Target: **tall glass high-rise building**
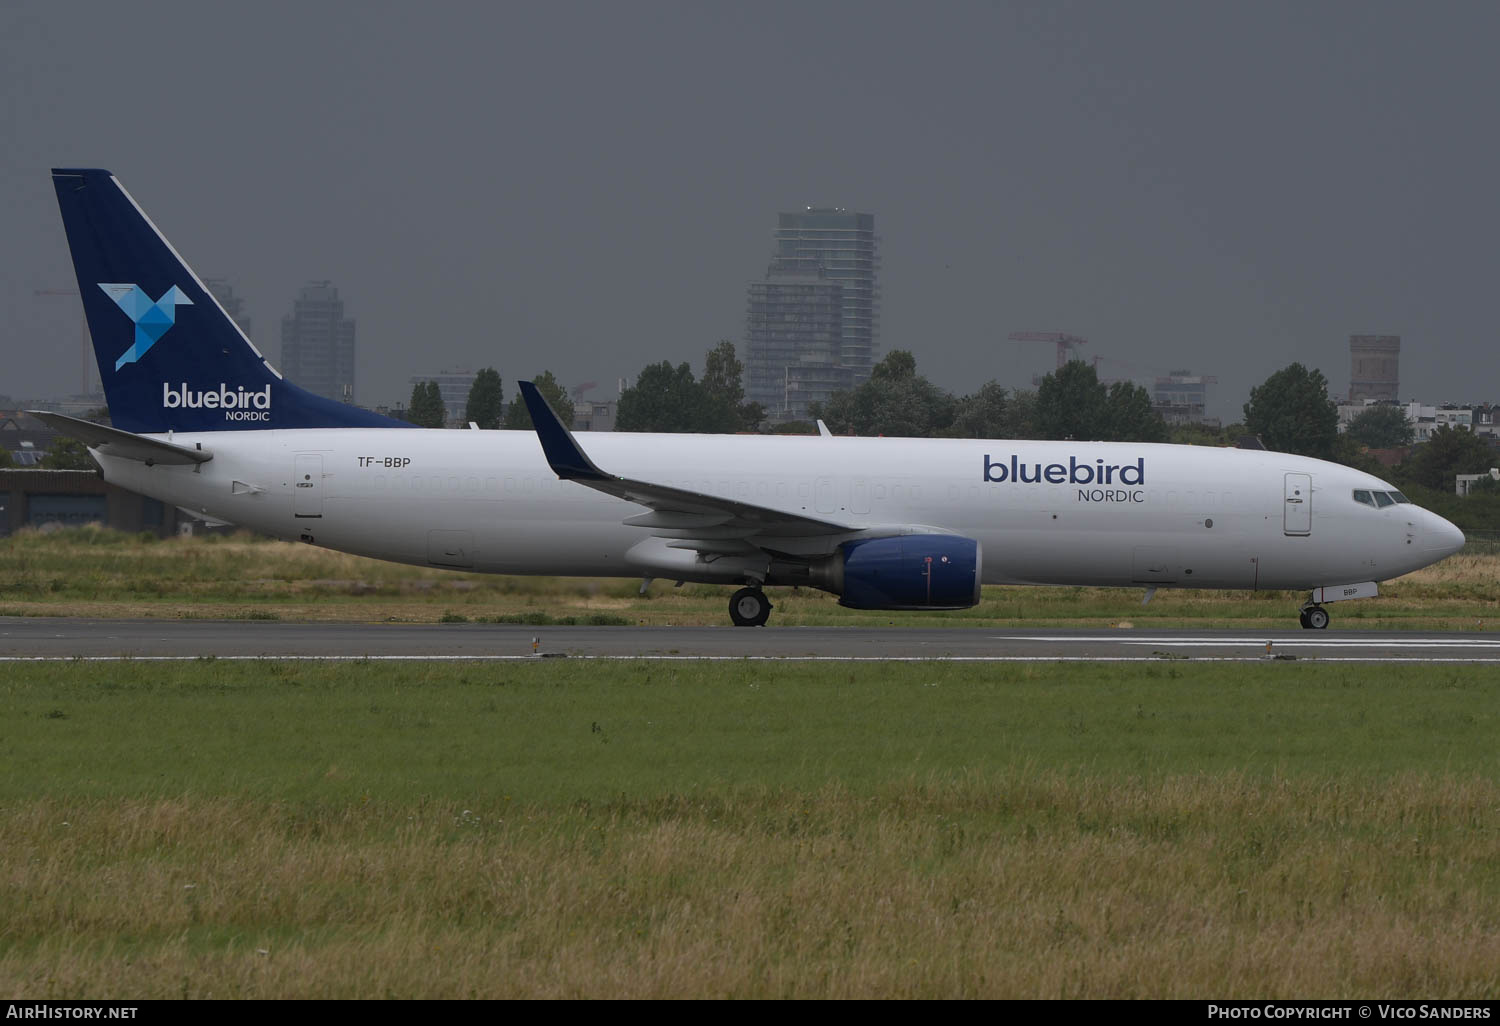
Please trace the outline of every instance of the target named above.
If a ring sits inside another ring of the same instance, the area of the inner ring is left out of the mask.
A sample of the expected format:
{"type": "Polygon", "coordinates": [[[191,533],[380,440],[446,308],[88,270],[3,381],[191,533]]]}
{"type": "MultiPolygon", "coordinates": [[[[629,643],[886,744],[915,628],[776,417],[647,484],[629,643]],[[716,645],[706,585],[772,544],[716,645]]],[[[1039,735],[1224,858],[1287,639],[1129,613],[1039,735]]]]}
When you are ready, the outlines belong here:
{"type": "Polygon", "coordinates": [[[808,402],[824,400],[834,391],[854,387],[868,380],[877,350],[879,305],[877,237],[874,232],[874,215],[837,208],[807,208],[802,211],[779,213],[774,256],[765,278],[749,284],[747,308],[747,398],[762,403],[772,420],[800,419],[806,416],[808,402]]]}
{"type": "Polygon", "coordinates": [[[826,277],[842,285],[841,337],[840,364],[850,371],[855,386],[867,380],[876,358],[879,315],[878,256],[873,214],[853,212],[842,208],[808,208],[803,211],[779,214],[776,235],[776,260],[785,270],[821,267],[826,277]]]}
{"type": "Polygon", "coordinates": [[[849,388],[849,374],[840,364],[843,301],[841,284],[827,279],[819,267],[799,272],[783,270],[774,260],[765,278],[748,285],[746,324],[746,397],[761,404],[770,422],[806,419],[810,402],[828,400],[834,391],[849,388]]]}
{"type": "Polygon", "coordinates": [[[344,316],[345,308],[336,288],[328,281],[310,282],[299,291],[292,313],[282,318],[281,370],[287,379],[307,390],[335,401],[355,403],[355,320],[344,316]]]}

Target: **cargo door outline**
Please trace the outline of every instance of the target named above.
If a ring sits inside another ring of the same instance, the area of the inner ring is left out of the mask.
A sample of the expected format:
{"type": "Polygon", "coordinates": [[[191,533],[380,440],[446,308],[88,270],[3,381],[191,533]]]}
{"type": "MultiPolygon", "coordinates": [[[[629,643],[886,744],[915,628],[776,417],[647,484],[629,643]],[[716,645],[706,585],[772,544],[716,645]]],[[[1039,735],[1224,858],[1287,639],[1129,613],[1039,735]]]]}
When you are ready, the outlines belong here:
{"type": "Polygon", "coordinates": [[[1307,474],[1286,473],[1285,477],[1284,496],[1284,533],[1289,536],[1310,536],[1312,519],[1311,494],[1311,476],[1307,474]]]}
{"type": "Polygon", "coordinates": [[[293,502],[294,519],[317,519],[323,517],[323,458],[321,454],[297,454],[294,459],[293,502]]]}

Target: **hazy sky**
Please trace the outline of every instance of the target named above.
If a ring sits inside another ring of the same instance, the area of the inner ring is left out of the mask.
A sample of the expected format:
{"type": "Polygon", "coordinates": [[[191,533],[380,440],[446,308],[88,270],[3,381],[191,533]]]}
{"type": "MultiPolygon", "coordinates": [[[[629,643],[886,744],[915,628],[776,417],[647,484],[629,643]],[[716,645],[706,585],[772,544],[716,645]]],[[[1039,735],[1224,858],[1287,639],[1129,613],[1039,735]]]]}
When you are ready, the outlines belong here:
{"type": "Polygon", "coordinates": [[[1050,346],[1006,343],[1010,330],[1062,330],[1086,336],[1105,376],[1144,378],[1177,366],[1220,376],[1214,412],[1235,420],[1251,386],[1294,359],[1322,368],[1336,394],[1348,389],[1350,332],[1402,335],[1401,394],[1430,401],[1500,399],[1500,350],[1495,337],[1500,6],[1492,2],[770,3],[113,3],[0,1],[1,391],[21,398],[77,388],[78,301],[32,293],[76,286],[47,169],[55,165],[111,168],[201,276],[227,276],[248,302],[255,340],[275,360],[281,319],[305,279],[332,279],[359,325],[359,400],[369,404],[407,399],[409,376],[451,366],[497,366],[510,396],[516,379],[550,367],[566,384],[595,379],[603,396],[650,361],[700,361],[717,338],[742,338],[746,283],[766,270],[777,211],[814,203],[874,211],[881,241],[882,349],[912,349],[922,373],[960,393],[990,378],[1020,386],[1054,361],[1050,346]]]}

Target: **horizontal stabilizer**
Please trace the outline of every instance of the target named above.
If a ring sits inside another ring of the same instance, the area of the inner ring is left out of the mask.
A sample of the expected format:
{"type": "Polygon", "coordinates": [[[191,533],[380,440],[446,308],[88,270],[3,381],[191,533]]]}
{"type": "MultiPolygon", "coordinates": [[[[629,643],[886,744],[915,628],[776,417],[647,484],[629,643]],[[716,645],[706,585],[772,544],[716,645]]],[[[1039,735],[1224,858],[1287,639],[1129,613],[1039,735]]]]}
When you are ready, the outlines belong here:
{"type": "Polygon", "coordinates": [[[151,465],[185,465],[199,464],[212,460],[213,454],[199,445],[192,448],[134,434],[115,428],[48,411],[26,411],[31,415],[42,420],[66,436],[77,439],[102,455],[139,461],[151,465]]]}
{"type": "Polygon", "coordinates": [[[237,526],[231,522],[209,517],[200,510],[191,509],[187,507],[179,506],[178,509],[185,519],[199,522],[204,526],[210,528],[220,528],[237,526]]]}

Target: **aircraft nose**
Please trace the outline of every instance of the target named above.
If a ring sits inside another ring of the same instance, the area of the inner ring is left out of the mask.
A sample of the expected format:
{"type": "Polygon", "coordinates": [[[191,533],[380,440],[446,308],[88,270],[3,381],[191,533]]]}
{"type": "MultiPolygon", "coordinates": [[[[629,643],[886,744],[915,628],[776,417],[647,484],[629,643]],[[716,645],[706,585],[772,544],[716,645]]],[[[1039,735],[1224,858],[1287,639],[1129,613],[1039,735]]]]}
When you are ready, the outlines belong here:
{"type": "Polygon", "coordinates": [[[1446,519],[1428,511],[1428,522],[1425,526],[1424,535],[1424,548],[1430,553],[1439,553],[1439,559],[1453,554],[1463,548],[1466,539],[1462,531],[1446,519]]]}

